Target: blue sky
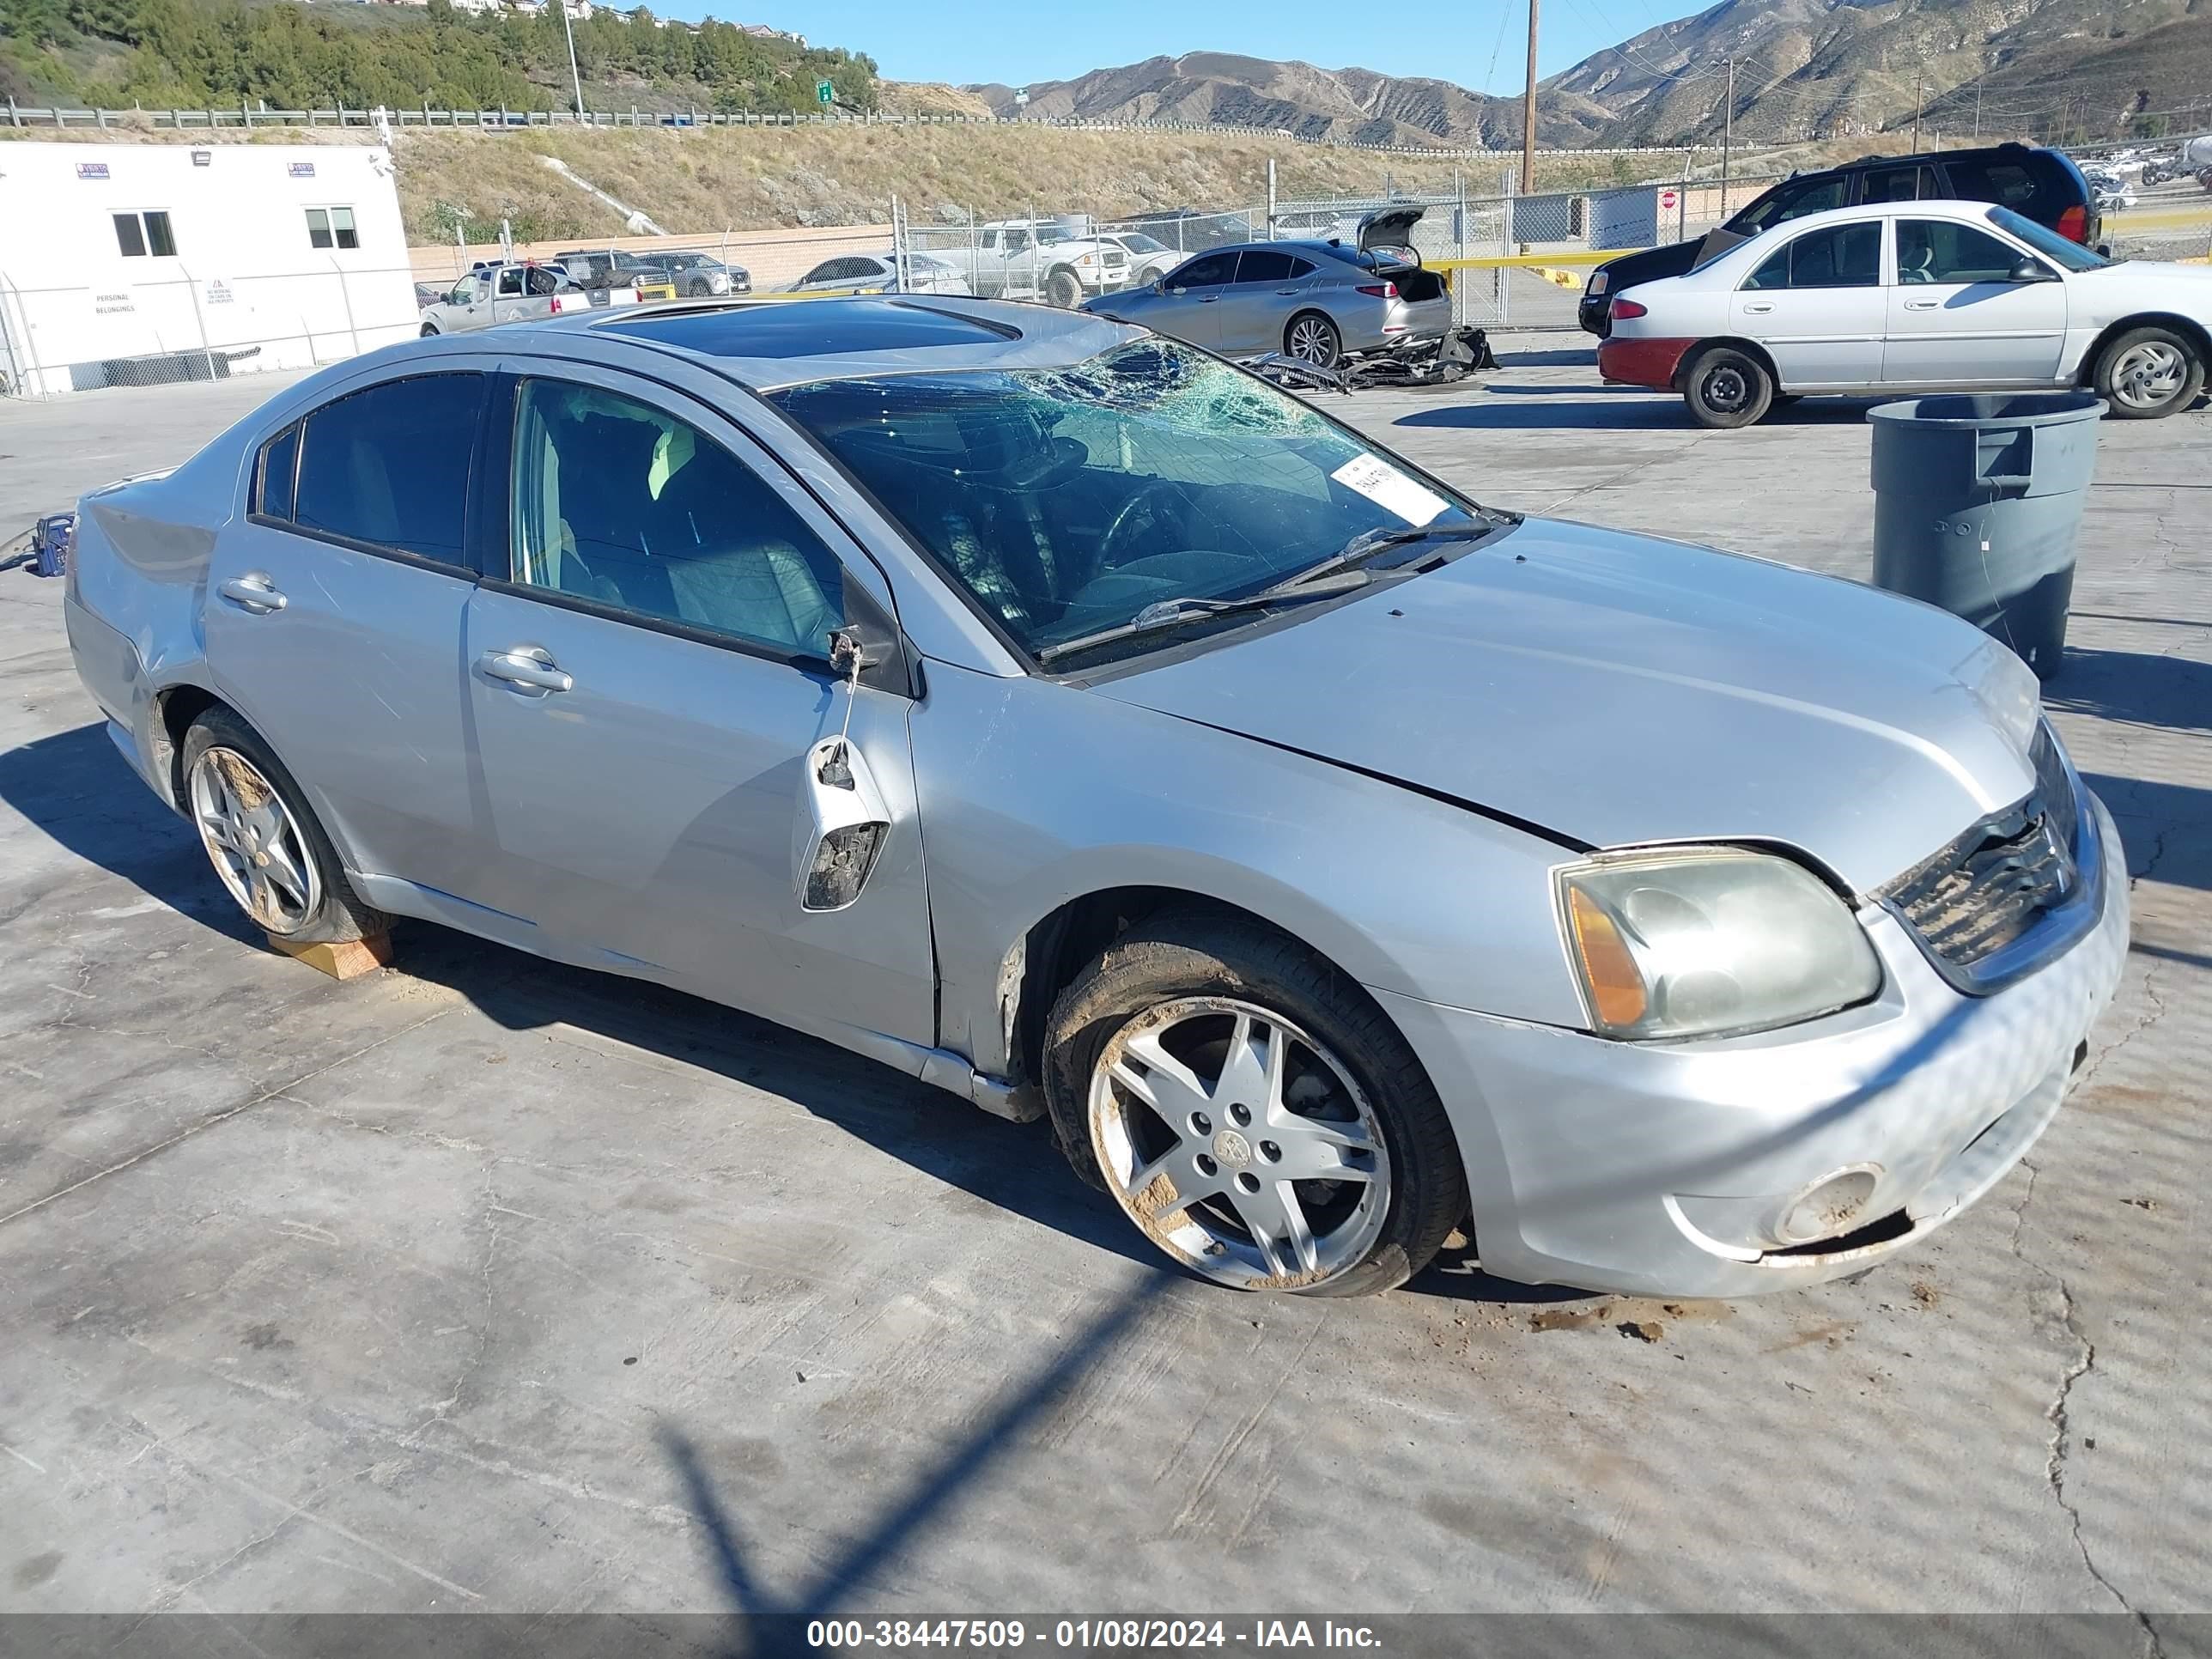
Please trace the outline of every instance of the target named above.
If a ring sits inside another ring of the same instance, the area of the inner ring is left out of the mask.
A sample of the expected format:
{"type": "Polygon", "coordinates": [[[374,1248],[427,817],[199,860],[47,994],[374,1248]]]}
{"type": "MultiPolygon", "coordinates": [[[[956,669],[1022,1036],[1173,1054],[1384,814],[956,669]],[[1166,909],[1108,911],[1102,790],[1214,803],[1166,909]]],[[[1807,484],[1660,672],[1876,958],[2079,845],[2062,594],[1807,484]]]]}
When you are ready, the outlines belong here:
{"type": "MultiPolygon", "coordinates": [[[[1458,0],[1443,6],[1402,5],[1377,9],[1324,0],[1104,0],[1085,5],[1051,0],[665,0],[655,10],[696,20],[709,9],[726,21],[765,22],[805,34],[811,42],[867,51],[890,78],[969,82],[1066,79],[1093,69],[1202,49],[1439,78],[1504,95],[1517,92],[1523,78],[1527,0],[1458,0]]],[[[1692,0],[1540,0],[1540,66],[1545,76],[1656,23],[1702,9],[1692,0]]]]}

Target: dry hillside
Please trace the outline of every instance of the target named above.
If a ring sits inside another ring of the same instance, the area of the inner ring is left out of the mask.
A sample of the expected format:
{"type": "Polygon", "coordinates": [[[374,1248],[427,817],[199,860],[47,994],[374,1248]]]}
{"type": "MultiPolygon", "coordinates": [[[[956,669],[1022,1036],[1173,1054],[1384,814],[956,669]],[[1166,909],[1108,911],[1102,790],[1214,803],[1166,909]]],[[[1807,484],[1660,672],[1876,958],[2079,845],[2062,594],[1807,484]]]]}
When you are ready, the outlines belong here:
{"type": "MultiPolygon", "coordinates": [[[[506,217],[524,242],[620,234],[622,217],[543,164],[554,155],[580,176],[677,234],[884,223],[896,193],[918,222],[942,222],[966,208],[982,216],[1079,210],[1109,216],[1152,209],[1255,210],[1265,203],[1267,161],[1276,161],[1280,198],[1379,195],[1388,185],[1403,191],[1449,191],[1457,168],[1470,194],[1492,192],[1514,159],[1454,163],[1241,135],[1081,131],[1026,126],[894,126],[843,125],[793,128],[453,131],[403,130],[395,137],[399,188],[412,242],[452,244],[457,222],[467,223],[473,240],[506,217]]],[[[69,131],[72,142],[367,142],[364,132],[294,128],[241,131],[69,131]]],[[[1543,160],[1539,183],[1565,188],[1631,177],[1630,164],[1610,158],[1543,160]]],[[[52,130],[0,131],[9,137],[54,139],[52,130]]]]}

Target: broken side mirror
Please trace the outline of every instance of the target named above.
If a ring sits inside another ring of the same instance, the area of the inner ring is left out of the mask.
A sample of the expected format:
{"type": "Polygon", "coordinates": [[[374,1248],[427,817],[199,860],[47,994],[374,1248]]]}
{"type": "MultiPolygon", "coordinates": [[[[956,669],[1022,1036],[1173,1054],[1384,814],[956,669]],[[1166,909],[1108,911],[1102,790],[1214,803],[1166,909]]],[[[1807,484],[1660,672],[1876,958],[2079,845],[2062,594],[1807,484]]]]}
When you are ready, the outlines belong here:
{"type": "Polygon", "coordinates": [[[804,757],[799,810],[794,822],[793,859],[794,881],[803,910],[817,913],[844,910],[860,897],[888,836],[891,816],[864,754],[849,740],[853,711],[873,653],[864,629],[848,625],[829,635],[830,664],[843,688],[846,707],[841,732],[811,744],[804,757]]]}

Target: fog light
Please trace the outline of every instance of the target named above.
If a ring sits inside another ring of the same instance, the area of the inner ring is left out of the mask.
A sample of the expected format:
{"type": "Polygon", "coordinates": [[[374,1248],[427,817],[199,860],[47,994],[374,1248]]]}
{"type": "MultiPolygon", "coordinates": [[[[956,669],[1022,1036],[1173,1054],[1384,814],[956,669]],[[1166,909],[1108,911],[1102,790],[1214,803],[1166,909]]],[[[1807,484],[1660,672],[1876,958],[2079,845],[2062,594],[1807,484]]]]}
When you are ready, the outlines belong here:
{"type": "Polygon", "coordinates": [[[1800,1244],[1848,1232],[1863,1221],[1877,1185],[1877,1174],[1863,1167],[1832,1175],[1811,1185],[1782,1207],[1774,1234],[1786,1244],[1800,1244]]]}

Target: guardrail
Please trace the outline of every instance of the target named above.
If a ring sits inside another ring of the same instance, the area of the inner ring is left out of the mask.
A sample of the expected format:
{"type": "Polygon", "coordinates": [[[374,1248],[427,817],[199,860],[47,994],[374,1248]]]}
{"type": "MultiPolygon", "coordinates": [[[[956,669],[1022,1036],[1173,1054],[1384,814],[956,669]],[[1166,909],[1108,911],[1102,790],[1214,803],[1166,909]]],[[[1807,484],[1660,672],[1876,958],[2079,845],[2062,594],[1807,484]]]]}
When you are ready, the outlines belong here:
{"type": "MultiPolygon", "coordinates": [[[[9,100],[4,112],[9,127],[125,129],[143,123],[158,129],[246,129],[280,126],[468,128],[492,131],[559,126],[684,128],[824,125],[1014,125],[1074,131],[1211,133],[1279,138],[1309,145],[1435,159],[1511,159],[1520,149],[1375,143],[1302,135],[1283,127],[1171,121],[1100,121],[1073,118],[896,112],[835,108],[818,112],[658,111],[639,108],[594,112],[441,109],[423,106],[291,110],[252,106],[155,109],[63,108],[20,106],[9,100]]],[[[1717,150],[1713,145],[1539,149],[1539,155],[1586,157],[1654,155],[1686,156],[1717,150]]],[[[1737,154],[1753,154],[1754,146],[1738,144],[1737,154]]]]}

